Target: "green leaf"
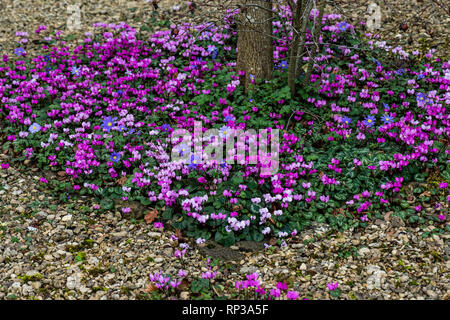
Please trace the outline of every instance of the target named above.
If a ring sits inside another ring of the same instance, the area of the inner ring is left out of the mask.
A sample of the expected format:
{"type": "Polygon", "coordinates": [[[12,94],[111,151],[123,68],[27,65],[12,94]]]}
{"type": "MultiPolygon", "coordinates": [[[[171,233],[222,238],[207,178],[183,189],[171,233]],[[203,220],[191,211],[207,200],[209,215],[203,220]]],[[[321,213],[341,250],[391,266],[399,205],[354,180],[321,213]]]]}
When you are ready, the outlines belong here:
{"type": "Polygon", "coordinates": [[[217,231],[215,235],[215,241],[220,244],[224,246],[228,247],[234,244],[235,242],[235,238],[234,233],[233,231],[227,232],[217,231]]]}

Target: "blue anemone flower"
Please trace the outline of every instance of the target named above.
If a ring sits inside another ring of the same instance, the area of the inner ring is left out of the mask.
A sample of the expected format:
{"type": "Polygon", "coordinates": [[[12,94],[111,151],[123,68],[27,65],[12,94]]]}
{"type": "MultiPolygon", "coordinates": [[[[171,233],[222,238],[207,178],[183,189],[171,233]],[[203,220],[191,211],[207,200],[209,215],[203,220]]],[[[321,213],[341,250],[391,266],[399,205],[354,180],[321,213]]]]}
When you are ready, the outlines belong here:
{"type": "Polygon", "coordinates": [[[22,56],[25,52],[25,50],[21,47],[20,47],[16,49],[15,48],[14,53],[18,56],[22,56]]]}
{"type": "Polygon", "coordinates": [[[385,124],[389,124],[393,122],[393,117],[389,116],[391,115],[385,114],[381,117],[382,122],[383,120],[385,124]]]}
{"type": "Polygon", "coordinates": [[[120,160],[120,154],[116,152],[113,152],[110,157],[110,160],[116,163],[117,162],[120,160]]]}
{"type": "Polygon", "coordinates": [[[102,127],[104,129],[108,131],[106,132],[110,132],[111,128],[114,127],[115,123],[115,120],[118,118],[113,118],[109,116],[103,120],[102,127]]]}
{"type": "Polygon", "coordinates": [[[169,124],[163,124],[161,127],[161,131],[167,132],[171,130],[171,128],[169,124]]]}
{"type": "Polygon", "coordinates": [[[374,124],[376,120],[375,116],[374,116],[368,115],[370,116],[367,116],[363,123],[367,126],[370,127],[372,127],[374,124]]]}
{"type": "Polygon", "coordinates": [[[339,30],[342,31],[346,31],[349,27],[350,25],[344,21],[338,24],[338,26],[339,30]]]}
{"type": "Polygon", "coordinates": [[[29,128],[28,130],[32,133],[36,133],[36,132],[40,131],[41,127],[38,123],[33,123],[29,128]]]}

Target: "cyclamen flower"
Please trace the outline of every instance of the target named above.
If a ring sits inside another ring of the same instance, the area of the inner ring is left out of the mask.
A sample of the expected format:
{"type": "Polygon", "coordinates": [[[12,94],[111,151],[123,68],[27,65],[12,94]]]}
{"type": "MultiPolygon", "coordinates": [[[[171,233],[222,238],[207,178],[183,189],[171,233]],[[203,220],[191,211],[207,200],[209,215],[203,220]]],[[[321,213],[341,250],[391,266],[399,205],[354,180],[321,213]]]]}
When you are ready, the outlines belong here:
{"type": "Polygon", "coordinates": [[[158,229],[162,229],[163,227],[163,223],[161,222],[155,222],[154,224],[154,228],[158,229]]]}
{"type": "Polygon", "coordinates": [[[299,293],[295,291],[288,291],[286,294],[286,298],[289,300],[297,300],[299,296],[299,293]]]}
{"type": "Polygon", "coordinates": [[[333,291],[337,289],[339,285],[337,281],[336,283],[331,283],[327,284],[328,289],[331,291],[333,291]]]}
{"type": "Polygon", "coordinates": [[[367,215],[363,215],[365,216],[361,216],[360,220],[361,218],[361,222],[362,221],[366,222],[370,220],[368,219],[367,215]]]}
{"type": "Polygon", "coordinates": [[[11,166],[7,163],[2,163],[1,166],[2,169],[7,169],[11,166]]]}
{"type": "Polygon", "coordinates": [[[205,242],[206,240],[202,238],[197,238],[196,241],[197,244],[201,244],[205,242]]]}

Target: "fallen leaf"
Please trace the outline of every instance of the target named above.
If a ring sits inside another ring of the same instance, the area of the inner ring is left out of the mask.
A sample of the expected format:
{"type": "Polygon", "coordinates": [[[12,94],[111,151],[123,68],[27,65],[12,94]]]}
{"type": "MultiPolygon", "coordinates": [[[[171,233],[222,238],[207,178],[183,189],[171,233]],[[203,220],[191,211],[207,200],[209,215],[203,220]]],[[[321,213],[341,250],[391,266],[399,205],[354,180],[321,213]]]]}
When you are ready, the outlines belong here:
{"type": "Polygon", "coordinates": [[[391,220],[390,219],[390,217],[393,212],[394,211],[390,211],[388,212],[384,215],[384,219],[387,221],[391,220]]]}
{"type": "Polygon", "coordinates": [[[271,245],[275,245],[277,241],[277,239],[276,238],[272,238],[269,240],[269,244],[271,245]]]}
{"type": "Polygon", "coordinates": [[[179,239],[183,239],[183,237],[180,229],[175,229],[175,236],[179,239]]]}
{"type": "Polygon", "coordinates": [[[150,293],[158,290],[158,288],[152,283],[150,283],[144,290],[144,292],[150,293]]]}
{"type": "Polygon", "coordinates": [[[125,176],[123,176],[119,179],[117,180],[117,184],[121,186],[126,183],[127,179],[127,178],[126,174],[125,176]]]}
{"type": "Polygon", "coordinates": [[[178,290],[184,291],[188,290],[190,287],[190,283],[186,278],[182,278],[184,279],[181,282],[181,283],[178,288],[180,289],[178,290]]]}
{"type": "Polygon", "coordinates": [[[154,209],[150,211],[144,216],[144,219],[148,225],[149,224],[152,223],[156,218],[158,215],[158,211],[155,209],[154,209]]]}

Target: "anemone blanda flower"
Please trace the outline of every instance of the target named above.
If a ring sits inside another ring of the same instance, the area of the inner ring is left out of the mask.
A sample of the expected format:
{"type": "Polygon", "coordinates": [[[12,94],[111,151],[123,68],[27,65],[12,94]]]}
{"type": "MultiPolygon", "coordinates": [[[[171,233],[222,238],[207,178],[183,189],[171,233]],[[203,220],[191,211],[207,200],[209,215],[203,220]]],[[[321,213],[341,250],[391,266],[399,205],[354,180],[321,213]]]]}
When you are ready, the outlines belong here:
{"type": "Polygon", "coordinates": [[[184,144],[181,144],[176,147],[176,151],[180,156],[189,155],[191,153],[191,149],[188,145],[184,144]]]}
{"type": "Polygon", "coordinates": [[[161,131],[167,132],[171,130],[171,128],[169,124],[163,124],[161,127],[161,131]]]}
{"type": "Polygon", "coordinates": [[[288,65],[287,61],[286,60],[282,60],[284,61],[281,61],[278,65],[279,68],[283,69],[287,69],[288,65]]]}
{"type": "Polygon", "coordinates": [[[32,133],[36,133],[36,132],[40,131],[41,127],[38,123],[33,123],[29,128],[28,130],[32,133]]]}
{"type": "Polygon", "coordinates": [[[81,68],[82,67],[78,67],[74,66],[71,68],[71,73],[74,75],[78,76],[80,74],[81,68]]]}
{"type": "Polygon", "coordinates": [[[201,164],[200,158],[197,155],[193,154],[192,154],[190,158],[189,164],[188,166],[190,169],[195,168],[197,168],[198,165],[201,164]]]}
{"type": "Polygon", "coordinates": [[[235,121],[235,120],[234,116],[230,115],[227,115],[224,119],[225,122],[231,121],[235,121]]]}
{"type": "Polygon", "coordinates": [[[393,121],[393,117],[389,116],[388,114],[384,114],[381,118],[382,121],[386,124],[392,123],[393,121]]]}
{"type": "Polygon", "coordinates": [[[343,123],[350,124],[352,123],[352,119],[348,117],[343,117],[342,120],[343,123]]]}
{"type": "Polygon", "coordinates": [[[114,162],[116,162],[120,161],[120,154],[116,152],[113,152],[110,157],[110,160],[114,162]]]}
{"type": "Polygon", "coordinates": [[[417,102],[425,102],[426,98],[427,98],[425,94],[423,93],[418,93],[417,96],[417,102]]]}
{"type": "Polygon", "coordinates": [[[115,122],[117,118],[113,118],[110,116],[104,119],[102,124],[102,128],[108,132],[110,132],[111,128],[114,127],[115,123],[115,122]]]}
{"type": "Polygon", "coordinates": [[[221,138],[227,138],[229,137],[231,133],[231,129],[229,127],[225,126],[224,126],[220,128],[220,130],[219,134],[221,138]]]}
{"type": "Polygon", "coordinates": [[[367,116],[363,123],[367,126],[370,127],[372,127],[374,124],[376,120],[375,116],[374,116],[368,115],[370,116],[367,116]]]}
{"type": "Polygon", "coordinates": [[[344,20],[342,23],[341,21],[338,25],[338,27],[340,31],[345,31],[349,28],[349,24],[347,24],[344,20]]]}
{"type": "Polygon", "coordinates": [[[16,48],[14,52],[17,56],[22,56],[25,52],[25,50],[21,47],[17,48],[16,48]]]}

